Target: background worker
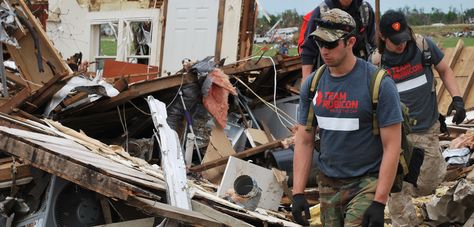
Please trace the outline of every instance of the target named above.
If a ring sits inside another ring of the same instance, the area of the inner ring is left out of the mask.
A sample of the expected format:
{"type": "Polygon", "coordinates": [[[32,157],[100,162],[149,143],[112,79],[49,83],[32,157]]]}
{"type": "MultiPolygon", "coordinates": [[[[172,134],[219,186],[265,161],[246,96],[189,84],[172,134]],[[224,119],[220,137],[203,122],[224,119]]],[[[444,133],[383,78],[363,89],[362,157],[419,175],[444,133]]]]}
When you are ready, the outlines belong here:
{"type": "Polygon", "coordinates": [[[323,64],[318,47],[315,43],[309,36],[309,35],[316,30],[317,25],[316,20],[320,18],[322,13],[334,8],[342,9],[352,16],[356,23],[356,29],[355,33],[356,41],[354,45],[353,50],[356,56],[367,60],[372,50],[376,49],[375,40],[375,27],[374,12],[370,4],[362,0],[324,0],[313,12],[307,26],[305,33],[305,41],[301,47],[302,69],[302,74],[303,80],[314,70],[323,64]]]}
{"type": "Polygon", "coordinates": [[[416,226],[420,224],[416,216],[415,208],[412,202],[412,195],[421,196],[431,194],[442,181],[446,172],[446,164],[440,152],[438,135],[440,128],[438,121],[438,110],[432,65],[439,74],[443,83],[453,98],[448,115],[454,110],[456,111],[452,122],[458,124],[463,121],[466,115],[462,98],[452,70],[447,63],[441,50],[429,39],[413,33],[402,13],[390,10],[382,16],[380,23],[380,30],[381,34],[378,48],[370,59],[375,64],[385,68],[396,84],[402,102],[409,108],[410,118],[416,120],[416,125],[412,125],[412,132],[407,136],[412,144],[425,150],[424,159],[418,179],[416,189],[411,183],[404,183],[402,191],[391,195],[389,205],[393,226],[416,226]]]}
{"type": "Polygon", "coordinates": [[[295,138],[295,144],[293,168],[294,172],[293,197],[293,216],[296,222],[306,225],[309,217],[309,206],[304,195],[304,191],[312,162],[316,125],[319,129],[320,141],[320,149],[317,160],[320,170],[318,181],[321,209],[321,220],[324,226],[383,226],[384,218],[384,210],[396,173],[400,153],[402,113],[399,104],[399,97],[393,80],[386,76],[381,82],[377,112],[380,135],[373,136],[372,100],[370,94],[370,80],[377,68],[364,60],[354,56],[352,49],[356,42],[355,32],[356,24],[353,18],[346,12],[339,9],[331,9],[321,15],[316,31],[312,33],[320,51],[326,67],[316,88],[315,95],[310,95],[310,88],[314,72],[305,80],[301,88],[297,130],[295,138]],[[315,116],[312,129],[306,130],[309,108],[313,108],[315,116]]]}

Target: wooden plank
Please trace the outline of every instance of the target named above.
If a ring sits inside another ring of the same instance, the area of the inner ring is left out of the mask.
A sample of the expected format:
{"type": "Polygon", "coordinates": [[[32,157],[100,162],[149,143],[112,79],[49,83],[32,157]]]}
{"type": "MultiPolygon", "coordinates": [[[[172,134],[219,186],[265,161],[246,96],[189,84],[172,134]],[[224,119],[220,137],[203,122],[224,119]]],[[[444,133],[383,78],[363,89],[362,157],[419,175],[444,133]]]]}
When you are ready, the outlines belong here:
{"type": "Polygon", "coordinates": [[[254,30],[255,32],[256,16],[256,7],[255,0],[244,0],[242,5],[243,10],[241,20],[239,40],[239,54],[238,58],[241,59],[251,55],[252,49],[254,30]]]}
{"type": "Polygon", "coordinates": [[[240,36],[239,34],[240,39],[239,40],[239,55],[238,59],[242,59],[248,56],[249,56],[247,49],[247,33],[249,25],[249,16],[251,11],[250,8],[252,7],[251,2],[252,4],[252,0],[243,0],[243,10],[241,19],[240,36]]]}
{"type": "Polygon", "coordinates": [[[467,60],[467,64],[466,68],[468,69],[466,75],[469,75],[468,76],[462,85],[461,90],[462,95],[463,93],[463,97],[465,104],[465,108],[468,109],[473,109],[474,107],[474,92],[472,88],[474,83],[474,67],[472,67],[472,62],[474,62],[474,47],[468,47],[464,49],[469,52],[471,57],[467,60]],[[470,75],[469,73],[469,69],[471,73],[470,75]]]}
{"type": "MultiPolygon", "coordinates": [[[[77,144],[67,143],[67,140],[62,140],[57,136],[55,140],[47,139],[52,136],[47,136],[36,133],[20,130],[7,128],[0,125],[1,134],[9,135],[9,143],[1,144],[5,148],[1,150],[22,158],[23,161],[31,161],[32,165],[58,176],[110,197],[114,197],[109,194],[104,193],[113,193],[115,187],[122,187],[122,190],[131,194],[138,194],[152,198],[159,198],[157,196],[123,181],[108,176],[100,171],[99,167],[90,164],[91,160],[100,158],[101,156],[97,155],[84,161],[75,160],[68,156],[63,154],[65,147],[81,147],[77,144]],[[105,186],[109,187],[102,192],[101,184],[96,184],[103,181],[109,182],[105,186]],[[31,138],[50,142],[49,143],[36,141],[31,138]],[[44,146],[57,150],[52,151],[44,146]],[[19,144],[19,147],[15,147],[13,144],[19,144]],[[54,147],[59,145],[59,149],[54,147]],[[93,188],[98,186],[99,189],[93,188]],[[41,160],[38,156],[42,156],[41,160]],[[115,186],[112,184],[118,184],[115,186]]],[[[134,183],[140,182],[137,178],[140,174],[142,178],[145,173],[137,172],[134,177],[130,177],[134,183]]],[[[154,181],[147,181],[147,186],[157,185],[158,179],[154,181]]],[[[113,170],[118,171],[122,165],[117,162],[113,170]]],[[[162,185],[154,186],[155,189],[164,188],[162,185]]],[[[125,177],[125,175],[116,175],[118,176],[125,177]]],[[[84,153],[92,153],[88,152],[81,151],[84,153]]]]}
{"type": "MultiPolygon", "coordinates": [[[[15,185],[17,186],[26,184],[30,183],[33,179],[33,177],[24,177],[26,178],[16,179],[15,181],[15,185]]],[[[0,182],[0,189],[9,188],[13,185],[13,181],[3,181],[5,182],[0,182]]]]}
{"type": "Polygon", "coordinates": [[[181,82],[184,84],[192,83],[197,81],[196,76],[191,74],[186,74],[182,75],[177,75],[173,76],[163,77],[157,79],[131,85],[129,89],[112,98],[105,98],[100,101],[95,102],[94,105],[79,112],[74,114],[87,114],[95,112],[104,112],[110,109],[127,102],[132,99],[141,96],[143,96],[166,89],[180,86],[181,82]]]}
{"type": "Polygon", "coordinates": [[[218,19],[217,30],[216,39],[216,43],[215,54],[214,56],[217,61],[218,61],[221,59],[221,55],[223,36],[223,30],[224,18],[225,10],[226,0],[219,0],[218,19]]]}
{"type": "MultiPolygon", "coordinates": [[[[227,65],[222,68],[223,72],[228,75],[238,74],[240,73],[252,71],[257,70],[261,70],[265,68],[273,67],[273,62],[268,58],[263,58],[258,61],[258,60],[247,61],[245,64],[239,64],[227,65]]],[[[275,64],[278,64],[278,60],[274,59],[275,64]]]]}
{"type": "Polygon", "coordinates": [[[21,108],[27,112],[31,112],[30,113],[34,112],[37,108],[44,104],[48,101],[50,101],[51,97],[58,91],[67,83],[63,81],[60,81],[60,77],[58,76],[51,79],[34,93],[28,100],[33,104],[31,105],[23,105],[25,106],[21,108]]]}
{"type": "Polygon", "coordinates": [[[13,110],[21,105],[29,98],[30,98],[31,93],[29,88],[28,87],[24,87],[23,89],[14,96],[12,97],[5,103],[1,106],[0,107],[0,112],[7,113],[7,114],[12,112],[13,110]]]}
{"type": "MultiPolygon", "coordinates": [[[[455,80],[460,90],[461,94],[467,98],[470,92],[470,86],[472,86],[472,82],[469,81],[474,73],[474,67],[472,67],[472,63],[474,60],[474,47],[464,47],[461,52],[457,58],[458,59],[455,64],[453,68],[452,68],[455,76],[455,80]]],[[[438,109],[441,114],[446,115],[448,108],[452,101],[451,95],[449,93],[446,88],[444,90],[444,84],[440,90],[443,93],[438,93],[438,109]]],[[[465,98],[466,109],[469,104],[465,98]]]]}
{"type": "MultiPolygon", "coordinates": [[[[454,67],[461,53],[464,46],[464,43],[462,39],[459,39],[456,46],[454,50],[454,54],[452,55],[451,59],[448,60],[448,64],[451,69],[454,69],[454,67]]],[[[437,99],[440,100],[442,96],[445,91],[445,87],[443,83],[441,83],[440,86],[439,90],[437,94],[438,95],[437,99]]]]}
{"type": "Polygon", "coordinates": [[[79,185],[83,187],[112,198],[117,198],[125,200],[132,194],[132,186],[110,177],[104,175],[80,165],[67,160],[59,156],[50,153],[44,149],[27,142],[24,142],[19,138],[2,131],[0,134],[0,150],[7,152],[28,162],[35,167],[47,172],[55,175],[79,185]]]}
{"type": "Polygon", "coordinates": [[[108,224],[112,223],[112,217],[111,212],[110,205],[107,198],[103,196],[99,196],[101,197],[99,198],[105,223],[108,224]]]}
{"type": "MultiPolygon", "coordinates": [[[[265,151],[269,149],[272,149],[277,147],[281,147],[282,144],[280,139],[263,145],[248,149],[244,151],[231,156],[242,159],[265,151]]],[[[189,171],[196,172],[201,172],[205,170],[219,166],[226,164],[228,159],[230,156],[226,157],[224,157],[211,162],[206,163],[196,166],[190,168],[189,171]]]]}
{"type": "MultiPolygon", "coordinates": [[[[17,14],[23,16],[31,25],[35,30],[38,36],[38,40],[41,52],[42,61],[44,68],[44,73],[39,73],[37,59],[35,52],[34,41],[30,31],[28,31],[27,35],[18,40],[19,44],[22,48],[18,49],[7,45],[8,50],[11,54],[22,74],[27,80],[32,82],[35,84],[43,84],[48,82],[48,81],[56,76],[55,74],[46,63],[46,59],[55,69],[56,73],[63,75],[64,74],[68,74],[72,72],[52,44],[46,35],[39,22],[29,9],[23,0],[19,0],[16,9],[17,14]]],[[[40,87],[36,86],[31,86],[32,91],[36,91],[40,87]]]]}
{"type": "Polygon", "coordinates": [[[13,82],[19,86],[23,87],[27,87],[28,85],[21,77],[21,75],[17,75],[12,72],[5,70],[4,72],[7,77],[8,80],[13,82]]]}
{"type": "Polygon", "coordinates": [[[128,199],[127,203],[133,206],[138,207],[148,214],[160,216],[182,221],[191,224],[201,226],[211,227],[218,226],[224,226],[223,224],[204,215],[200,213],[193,211],[187,210],[162,203],[138,197],[133,196],[128,199]]]}
{"type": "Polygon", "coordinates": [[[216,210],[200,202],[193,200],[192,203],[193,210],[201,213],[222,223],[228,226],[237,227],[249,227],[253,226],[243,221],[231,216],[216,210]]]}
{"type": "MultiPolygon", "coordinates": [[[[12,168],[13,162],[9,162],[9,163],[0,164],[0,182],[13,180],[12,179],[12,168]]],[[[16,162],[15,167],[16,169],[16,173],[15,178],[18,179],[30,176],[31,174],[30,169],[30,165],[24,163],[20,163],[16,162]]]]}

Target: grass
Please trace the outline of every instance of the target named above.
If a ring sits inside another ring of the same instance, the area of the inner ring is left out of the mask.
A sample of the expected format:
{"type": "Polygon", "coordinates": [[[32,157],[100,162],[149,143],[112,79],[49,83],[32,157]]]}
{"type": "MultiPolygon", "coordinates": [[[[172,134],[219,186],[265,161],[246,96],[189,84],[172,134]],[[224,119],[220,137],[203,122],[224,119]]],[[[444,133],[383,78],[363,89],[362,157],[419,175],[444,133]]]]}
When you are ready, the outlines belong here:
{"type": "Polygon", "coordinates": [[[100,55],[103,56],[116,56],[117,54],[117,41],[113,38],[103,38],[101,39],[100,48],[100,55]]]}
{"type": "MultiPolygon", "coordinates": [[[[264,56],[275,56],[278,52],[279,47],[277,46],[279,45],[275,44],[269,43],[271,44],[254,44],[253,47],[252,55],[262,55],[262,52],[264,56]]],[[[289,56],[294,56],[298,55],[297,48],[295,47],[290,47],[288,53],[289,56]]]]}
{"type": "Polygon", "coordinates": [[[442,46],[445,48],[454,48],[456,45],[459,39],[463,39],[465,48],[466,47],[471,46],[474,46],[474,37],[470,37],[466,38],[466,37],[461,38],[455,37],[448,37],[436,38],[437,37],[433,38],[436,43],[442,43],[442,46]]]}

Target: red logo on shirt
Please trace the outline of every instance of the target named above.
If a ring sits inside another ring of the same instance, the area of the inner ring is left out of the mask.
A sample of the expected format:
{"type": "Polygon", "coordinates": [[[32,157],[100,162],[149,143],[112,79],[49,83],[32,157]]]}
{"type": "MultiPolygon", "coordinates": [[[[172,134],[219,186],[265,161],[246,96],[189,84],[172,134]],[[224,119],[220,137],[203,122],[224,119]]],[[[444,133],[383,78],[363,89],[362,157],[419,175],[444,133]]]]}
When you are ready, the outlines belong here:
{"type": "Polygon", "coordinates": [[[323,108],[335,113],[352,113],[357,112],[358,108],[358,100],[347,100],[347,92],[324,92],[324,96],[321,91],[318,91],[318,94],[316,98],[316,105],[323,108]]]}
{"type": "Polygon", "coordinates": [[[316,101],[316,105],[319,106],[321,105],[323,98],[322,92],[320,91],[318,91],[317,94],[316,101]]]}
{"type": "Polygon", "coordinates": [[[387,69],[387,72],[395,82],[403,81],[404,80],[413,76],[419,75],[424,69],[421,63],[419,64],[413,65],[410,63],[408,63],[403,65],[399,66],[392,67],[387,69]]]}

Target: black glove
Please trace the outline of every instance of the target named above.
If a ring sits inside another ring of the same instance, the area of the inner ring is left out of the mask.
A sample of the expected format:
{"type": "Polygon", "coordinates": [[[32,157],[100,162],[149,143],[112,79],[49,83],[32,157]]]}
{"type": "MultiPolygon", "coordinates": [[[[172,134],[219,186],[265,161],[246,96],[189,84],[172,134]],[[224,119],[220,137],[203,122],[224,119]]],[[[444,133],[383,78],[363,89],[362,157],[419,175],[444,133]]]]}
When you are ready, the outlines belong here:
{"type": "Polygon", "coordinates": [[[440,132],[443,133],[447,133],[448,131],[448,129],[445,121],[446,117],[441,114],[439,114],[438,120],[440,124],[440,132]]]}
{"type": "Polygon", "coordinates": [[[297,195],[293,195],[293,202],[292,211],[293,219],[299,224],[305,226],[309,226],[308,218],[309,220],[310,218],[309,205],[304,195],[305,194],[295,194],[297,195]],[[303,211],[304,211],[305,215],[305,217],[301,216],[303,211]]]}
{"type": "Polygon", "coordinates": [[[372,201],[371,205],[368,207],[363,216],[362,227],[383,227],[384,225],[384,213],[385,205],[376,201],[372,201]]]}
{"type": "Polygon", "coordinates": [[[462,123],[464,120],[466,116],[466,113],[464,105],[463,98],[459,96],[455,96],[452,98],[452,102],[450,105],[448,109],[447,115],[450,115],[454,109],[456,112],[453,118],[452,122],[458,124],[462,123]]]}

